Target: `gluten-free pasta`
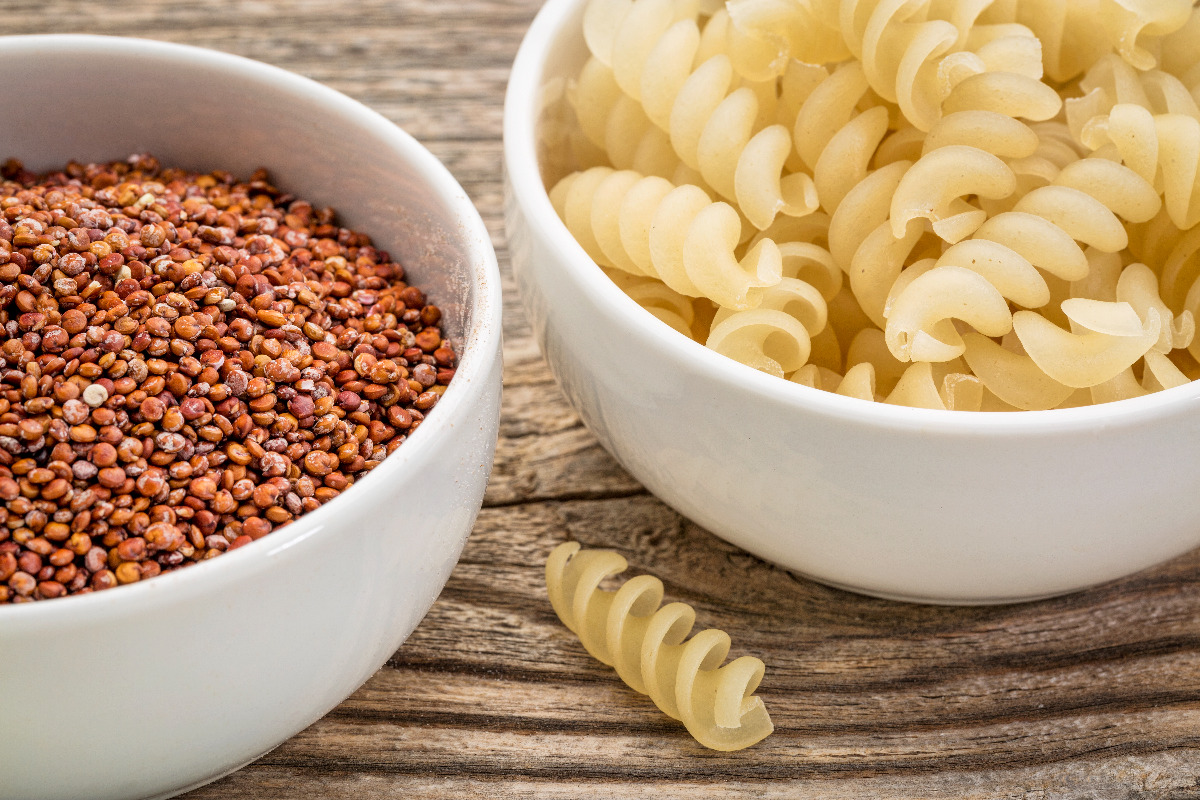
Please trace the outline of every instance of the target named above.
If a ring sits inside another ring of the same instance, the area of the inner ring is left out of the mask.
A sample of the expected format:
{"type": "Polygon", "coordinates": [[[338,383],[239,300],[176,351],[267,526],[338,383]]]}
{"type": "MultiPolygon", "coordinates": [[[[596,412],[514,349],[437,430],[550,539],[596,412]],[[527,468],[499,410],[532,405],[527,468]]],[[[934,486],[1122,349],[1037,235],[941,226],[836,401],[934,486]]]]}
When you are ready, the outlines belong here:
{"type": "Polygon", "coordinates": [[[764,662],[746,655],[724,664],[732,642],[726,632],[708,628],[688,638],[696,621],[693,608],[677,601],[662,606],[664,591],[662,581],[648,574],[631,578],[615,591],[600,589],[600,583],[626,570],[627,560],[612,550],[582,550],[578,542],[563,542],[550,554],[544,571],[550,603],[563,624],[575,634],[592,657],[615,669],[622,680],[637,692],[648,695],[663,713],[680,721],[701,745],[720,751],[741,750],[770,735],[774,727],[761,699],[753,694],[764,676],[764,662]]]}
{"type": "Polygon", "coordinates": [[[677,331],[734,360],[794,383],[866,400],[936,409],[1041,410],[1126,399],[1200,379],[1200,345],[1194,336],[1200,301],[1200,10],[1189,0],[590,0],[582,23],[590,57],[566,93],[589,148],[576,153],[577,171],[550,176],[554,205],[584,249],[641,305],[677,331]]]}

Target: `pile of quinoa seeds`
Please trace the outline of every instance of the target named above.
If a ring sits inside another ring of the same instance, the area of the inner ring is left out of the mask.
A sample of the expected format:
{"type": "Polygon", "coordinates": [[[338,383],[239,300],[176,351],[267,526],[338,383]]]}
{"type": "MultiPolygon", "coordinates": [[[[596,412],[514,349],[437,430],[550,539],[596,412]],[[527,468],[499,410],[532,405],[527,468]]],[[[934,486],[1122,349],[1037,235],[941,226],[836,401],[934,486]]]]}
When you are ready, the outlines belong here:
{"type": "Polygon", "coordinates": [[[144,580],[241,547],[336,497],[402,443],[439,399],[455,371],[456,355],[440,328],[441,312],[367,236],[338,226],[332,209],[319,209],[274,187],[261,169],[244,183],[225,172],[198,174],[163,167],[151,156],[139,155],[122,162],[68,166],[39,176],[10,160],[0,170],[0,489],[0,604],[56,598],[144,580]]]}

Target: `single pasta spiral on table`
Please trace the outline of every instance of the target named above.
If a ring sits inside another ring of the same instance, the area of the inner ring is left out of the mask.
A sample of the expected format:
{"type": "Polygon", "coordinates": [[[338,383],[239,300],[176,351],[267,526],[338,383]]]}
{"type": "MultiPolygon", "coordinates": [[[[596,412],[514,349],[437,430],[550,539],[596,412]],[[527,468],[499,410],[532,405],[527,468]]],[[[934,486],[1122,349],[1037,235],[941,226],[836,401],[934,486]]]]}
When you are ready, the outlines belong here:
{"type": "Polygon", "coordinates": [[[550,192],[551,201],[571,232],[595,262],[631,273],[658,278],[674,291],[692,297],[706,296],[722,306],[741,311],[760,304],[763,289],[779,283],[783,260],[775,243],[763,239],[740,260],[733,255],[742,229],[737,212],[725,203],[714,202],[696,186],[674,186],[667,180],[598,166],[582,173],[574,173],[561,180],[550,192]]]}
{"type": "Polygon", "coordinates": [[[615,592],[599,589],[601,582],[625,571],[628,562],[620,555],[610,550],[582,550],[577,542],[566,542],[556,547],[547,560],[545,574],[550,603],[563,624],[578,636],[587,651],[599,661],[614,668],[626,685],[647,696],[667,715],[678,720],[699,743],[713,750],[734,751],[753,745],[771,733],[774,727],[761,699],[753,695],[764,675],[763,661],[744,655],[724,665],[732,640],[723,630],[707,629],[687,639],[696,619],[692,607],[676,602],[663,606],[663,582],[647,574],[629,579],[615,592]]]}

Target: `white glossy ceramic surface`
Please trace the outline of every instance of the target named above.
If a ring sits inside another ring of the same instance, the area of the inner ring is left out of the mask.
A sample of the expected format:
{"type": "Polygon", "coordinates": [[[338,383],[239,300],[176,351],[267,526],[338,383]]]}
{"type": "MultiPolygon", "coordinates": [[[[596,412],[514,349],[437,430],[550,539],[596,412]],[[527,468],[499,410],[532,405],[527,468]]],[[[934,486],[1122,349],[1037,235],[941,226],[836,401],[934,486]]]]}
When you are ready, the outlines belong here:
{"type": "Polygon", "coordinates": [[[560,385],[589,428],[626,469],[664,501],[709,530],[756,555],[820,581],[868,594],[917,601],[972,604],[1025,600],[1063,593],[1129,574],[1200,546],[1200,385],[1193,384],[1139,399],[1090,408],[1008,414],[939,412],[873,404],[791,384],[726,359],[655,321],[606,279],[559,221],[543,189],[542,172],[553,173],[540,142],[553,142],[557,133],[538,126],[544,110],[587,56],[579,25],[585,0],[549,0],[533,24],[513,66],[505,107],[506,219],[514,271],[539,342],[560,385]]]}
{"type": "Polygon", "coordinates": [[[454,567],[481,504],[495,446],[500,392],[500,284],[486,228],[465,194],[441,164],[414,140],[375,112],[317,83],[256,62],[188,47],[116,38],[51,36],[0,39],[6,115],[0,126],[0,158],[17,157],[36,170],[78,160],[109,160],[149,151],[166,164],[205,169],[223,168],[243,177],[266,165],[277,184],[320,205],[339,208],[346,225],[368,232],[446,312],[447,328],[463,357],[457,375],[439,404],[405,444],[342,497],[259,541],[195,567],[111,591],[0,609],[0,798],[88,800],[165,796],[210,781],[263,754],[329,711],[378,669],[422,619],[454,567]]]}

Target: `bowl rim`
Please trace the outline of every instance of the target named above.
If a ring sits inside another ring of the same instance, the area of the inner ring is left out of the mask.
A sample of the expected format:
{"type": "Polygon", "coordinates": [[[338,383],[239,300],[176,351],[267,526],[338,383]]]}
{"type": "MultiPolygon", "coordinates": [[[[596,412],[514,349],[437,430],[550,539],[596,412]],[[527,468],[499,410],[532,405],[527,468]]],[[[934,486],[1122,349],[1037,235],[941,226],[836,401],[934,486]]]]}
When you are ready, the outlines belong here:
{"type": "Polygon", "coordinates": [[[0,53],[22,50],[43,55],[65,47],[90,57],[149,56],[182,68],[203,67],[227,74],[231,79],[273,84],[281,91],[303,93],[348,121],[365,128],[403,156],[432,192],[450,211],[449,223],[460,233],[468,266],[467,276],[475,285],[475,302],[467,308],[468,327],[462,333],[462,351],[455,373],[442,398],[418,428],[405,442],[344,494],[263,537],[217,558],[111,590],[64,596],[47,601],[0,605],[0,632],[16,632],[20,626],[36,626],[48,631],[54,624],[72,624],[109,615],[134,612],[168,593],[174,602],[205,595],[233,582],[245,581],[269,566],[272,557],[324,531],[346,504],[368,490],[379,491],[403,478],[410,466],[427,460],[477,398],[488,390],[486,379],[500,353],[502,300],[499,266],[486,225],[470,198],[447,167],[410,134],[372,108],[324,84],[276,66],[234,54],[196,46],[129,37],[88,34],[33,34],[0,37],[0,53]]]}
{"type": "Polygon", "coordinates": [[[630,334],[656,348],[662,357],[707,380],[741,391],[765,401],[788,405],[821,417],[855,423],[881,431],[917,433],[921,435],[995,437],[1030,436],[1142,425],[1153,420],[1200,412],[1200,380],[1136,398],[1074,408],[1013,412],[960,412],[899,406],[845,397],[771,376],[721,355],[664,324],[643,309],[603,274],[561,221],[542,182],[536,144],[539,109],[546,78],[543,66],[551,50],[562,38],[576,34],[566,29],[588,0],[547,0],[524,37],[514,62],[506,92],[503,119],[503,158],[510,199],[556,254],[559,268],[604,312],[630,326],[630,334]]]}

